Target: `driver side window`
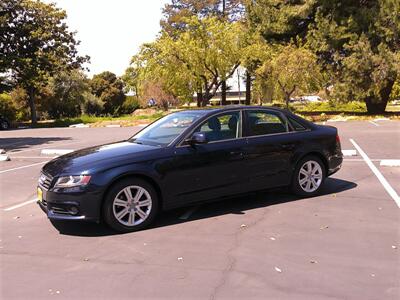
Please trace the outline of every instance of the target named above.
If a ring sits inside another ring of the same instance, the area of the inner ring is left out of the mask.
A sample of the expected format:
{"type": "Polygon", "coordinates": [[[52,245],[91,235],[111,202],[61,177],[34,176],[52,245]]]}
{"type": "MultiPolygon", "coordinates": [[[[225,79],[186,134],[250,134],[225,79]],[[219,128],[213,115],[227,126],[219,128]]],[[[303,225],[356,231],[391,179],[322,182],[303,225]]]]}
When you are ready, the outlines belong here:
{"type": "Polygon", "coordinates": [[[219,141],[237,138],[241,137],[241,116],[240,112],[231,112],[215,116],[208,119],[193,132],[200,132],[204,133],[209,143],[210,142],[219,141]]]}

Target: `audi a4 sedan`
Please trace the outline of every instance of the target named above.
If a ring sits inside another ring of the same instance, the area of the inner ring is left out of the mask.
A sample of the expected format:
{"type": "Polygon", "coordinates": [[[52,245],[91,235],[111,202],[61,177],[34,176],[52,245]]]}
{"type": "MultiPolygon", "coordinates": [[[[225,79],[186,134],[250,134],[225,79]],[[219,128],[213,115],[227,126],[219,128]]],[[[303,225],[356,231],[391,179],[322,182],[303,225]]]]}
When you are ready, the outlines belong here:
{"type": "Polygon", "coordinates": [[[241,106],[213,109],[179,111],[168,115],[154,122],[127,140],[83,149],[59,157],[47,163],[42,169],[37,188],[38,203],[50,219],[104,221],[115,230],[122,232],[134,231],[147,227],[155,218],[159,211],[205,202],[253,191],[288,186],[295,193],[303,197],[309,197],[318,194],[326,178],[340,169],[343,160],[337,128],[313,124],[287,111],[268,107],[241,106]]]}

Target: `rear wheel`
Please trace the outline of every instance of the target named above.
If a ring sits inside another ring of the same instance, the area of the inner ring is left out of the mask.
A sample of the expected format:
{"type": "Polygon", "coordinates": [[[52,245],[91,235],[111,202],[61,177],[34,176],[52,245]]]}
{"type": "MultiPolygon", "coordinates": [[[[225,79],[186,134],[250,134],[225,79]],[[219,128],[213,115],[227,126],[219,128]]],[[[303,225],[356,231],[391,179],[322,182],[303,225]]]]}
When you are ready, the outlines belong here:
{"type": "Polygon", "coordinates": [[[293,192],[299,195],[304,196],[312,196],[318,194],[320,190],[325,179],[326,173],[325,166],[319,158],[315,156],[308,156],[299,161],[296,167],[292,181],[292,188],[293,192]]]}
{"type": "Polygon", "coordinates": [[[120,232],[128,232],[140,230],[148,226],[154,219],[158,210],[158,198],[153,186],[146,181],[139,179],[132,178],[123,180],[114,185],[108,193],[105,200],[103,208],[103,216],[106,223],[114,229],[120,232]]]}

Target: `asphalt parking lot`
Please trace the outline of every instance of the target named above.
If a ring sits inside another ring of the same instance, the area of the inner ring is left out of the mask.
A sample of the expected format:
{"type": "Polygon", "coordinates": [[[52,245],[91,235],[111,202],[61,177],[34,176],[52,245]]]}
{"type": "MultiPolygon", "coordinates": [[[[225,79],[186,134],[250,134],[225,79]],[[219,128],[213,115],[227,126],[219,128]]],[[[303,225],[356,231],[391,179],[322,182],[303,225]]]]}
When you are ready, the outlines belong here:
{"type": "Polygon", "coordinates": [[[381,166],[382,161],[400,160],[400,122],[383,120],[374,122],[360,121],[328,123],[339,128],[343,150],[356,150],[357,156],[346,156],[342,169],[326,181],[322,195],[314,198],[300,199],[283,190],[266,191],[204,205],[176,210],[162,214],[151,229],[134,233],[116,234],[101,224],[79,223],[51,223],[35,203],[36,183],[41,166],[53,156],[41,154],[43,149],[74,149],[126,139],[140,128],[87,128],[23,129],[0,132],[0,148],[4,148],[12,161],[0,161],[0,217],[1,227],[0,250],[0,290],[2,299],[111,299],[161,299],[400,299],[400,166],[381,166]]]}

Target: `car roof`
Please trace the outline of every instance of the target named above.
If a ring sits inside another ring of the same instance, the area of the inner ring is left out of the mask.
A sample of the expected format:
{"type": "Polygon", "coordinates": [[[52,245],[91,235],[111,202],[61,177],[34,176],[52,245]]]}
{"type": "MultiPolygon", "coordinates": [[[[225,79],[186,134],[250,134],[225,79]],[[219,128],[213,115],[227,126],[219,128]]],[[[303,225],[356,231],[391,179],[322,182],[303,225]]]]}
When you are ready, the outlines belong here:
{"type": "Polygon", "coordinates": [[[229,105],[222,107],[218,107],[202,108],[198,109],[184,110],[180,112],[199,112],[205,114],[203,115],[208,115],[220,112],[235,110],[242,109],[252,109],[250,110],[259,109],[265,109],[272,110],[278,112],[284,113],[288,113],[288,111],[287,110],[271,106],[259,106],[239,105],[229,105]]]}

